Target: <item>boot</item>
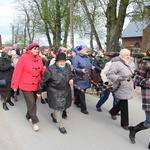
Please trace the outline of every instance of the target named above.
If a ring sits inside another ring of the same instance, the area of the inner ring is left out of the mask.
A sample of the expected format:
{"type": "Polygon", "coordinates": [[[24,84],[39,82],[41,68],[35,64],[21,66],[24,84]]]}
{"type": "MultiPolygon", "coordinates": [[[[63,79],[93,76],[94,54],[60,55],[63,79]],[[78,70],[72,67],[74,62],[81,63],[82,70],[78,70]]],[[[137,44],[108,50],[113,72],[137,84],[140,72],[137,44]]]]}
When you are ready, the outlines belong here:
{"type": "Polygon", "coordinates": [[[127,129],[129,129],[129,137],[133,145],[134,143],[135,145],[135,134],[140,131],[148,128],[144,126],[144,122],[142,122],[140,123],[134,127],[132,126],[131,126],[127,129]]]}
{"type": "Polygon", "coordinates": [[[148,149],[150,149],[150,144],[149,142],[148,149]]]}
{"type": "Polygon", "coordinates": [[[3,103],[3,109],[7,111],[8,110],[10,109],[8,108],[6,103],[3,103]]]}
{"type": "Polygon", "coordinates": [[[62,118],[65,118],[63,119],[67,118],[67,113],[65,109],[62,114],[62,118]]]}
{"type": "Polygon", "coordinates": [[[14,103],[9,99],[8,98],[6,102],[10,104],[12,106],[14,106],[14,103]]]}

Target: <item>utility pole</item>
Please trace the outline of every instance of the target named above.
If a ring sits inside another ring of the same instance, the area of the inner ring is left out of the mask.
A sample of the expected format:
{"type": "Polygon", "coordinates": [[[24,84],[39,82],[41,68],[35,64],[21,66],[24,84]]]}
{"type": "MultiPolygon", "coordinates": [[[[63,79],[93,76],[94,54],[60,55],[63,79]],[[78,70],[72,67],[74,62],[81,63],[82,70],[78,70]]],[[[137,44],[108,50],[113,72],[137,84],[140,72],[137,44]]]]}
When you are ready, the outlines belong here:
{"type": "Polygon", "coordinates": [[[12,46],[14,43],[14,25],[12,25],[12,46]]]}
{"type": "Polygon", "coordinates": [[[73,14],[74,10],[74,5],[73,0],[70,0],[70,36],[71,34],[70,39],[71,47],[74,47],[74,18],[73,14]]]}

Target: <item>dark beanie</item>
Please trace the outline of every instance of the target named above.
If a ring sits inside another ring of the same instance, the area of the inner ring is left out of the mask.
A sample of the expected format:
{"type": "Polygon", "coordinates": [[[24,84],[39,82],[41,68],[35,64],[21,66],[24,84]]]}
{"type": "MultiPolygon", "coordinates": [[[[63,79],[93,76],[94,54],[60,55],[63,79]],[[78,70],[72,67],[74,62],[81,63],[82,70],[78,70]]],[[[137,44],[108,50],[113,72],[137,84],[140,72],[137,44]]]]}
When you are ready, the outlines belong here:
{"type": "Polygon", "coordinates": [[[64,53],[58,53],[56,57],[56,61],[62,60],[66,60],[66,54],[64,53]]]}

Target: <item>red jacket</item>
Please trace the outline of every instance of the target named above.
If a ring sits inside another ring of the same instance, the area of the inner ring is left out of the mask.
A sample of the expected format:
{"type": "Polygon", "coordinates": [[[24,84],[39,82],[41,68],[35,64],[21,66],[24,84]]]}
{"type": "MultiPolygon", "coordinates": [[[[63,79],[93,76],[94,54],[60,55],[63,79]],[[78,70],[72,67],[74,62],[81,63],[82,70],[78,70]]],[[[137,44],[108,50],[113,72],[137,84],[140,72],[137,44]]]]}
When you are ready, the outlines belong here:
{"type": "Polygon", "coordinates": [[[32,52],[28,51],[28,52],[22,55],[19,59],[19,61],[18,61],[14,71],[11,83],[11,88],[16,89],[19,87],[21,90],[30,91],[37,91],[38,87],[38,85],[41,79],[41,75],[44,73],[45,69],[44,65],[43,67],[42,59],[37,55],[35,56],[32,52]]]}

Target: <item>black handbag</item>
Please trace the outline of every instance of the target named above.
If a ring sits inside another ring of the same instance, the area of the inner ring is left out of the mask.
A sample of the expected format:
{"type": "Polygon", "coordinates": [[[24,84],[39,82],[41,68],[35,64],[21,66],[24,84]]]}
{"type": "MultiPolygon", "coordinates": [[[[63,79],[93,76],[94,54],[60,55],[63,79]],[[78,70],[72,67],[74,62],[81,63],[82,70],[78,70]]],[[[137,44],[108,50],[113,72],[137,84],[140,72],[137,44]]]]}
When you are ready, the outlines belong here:
{"type": "Polygon", "coordinates": [[[6,87],[7,83],[6,85],[6,79],[0,79],[0,87],[6,87]]]}

